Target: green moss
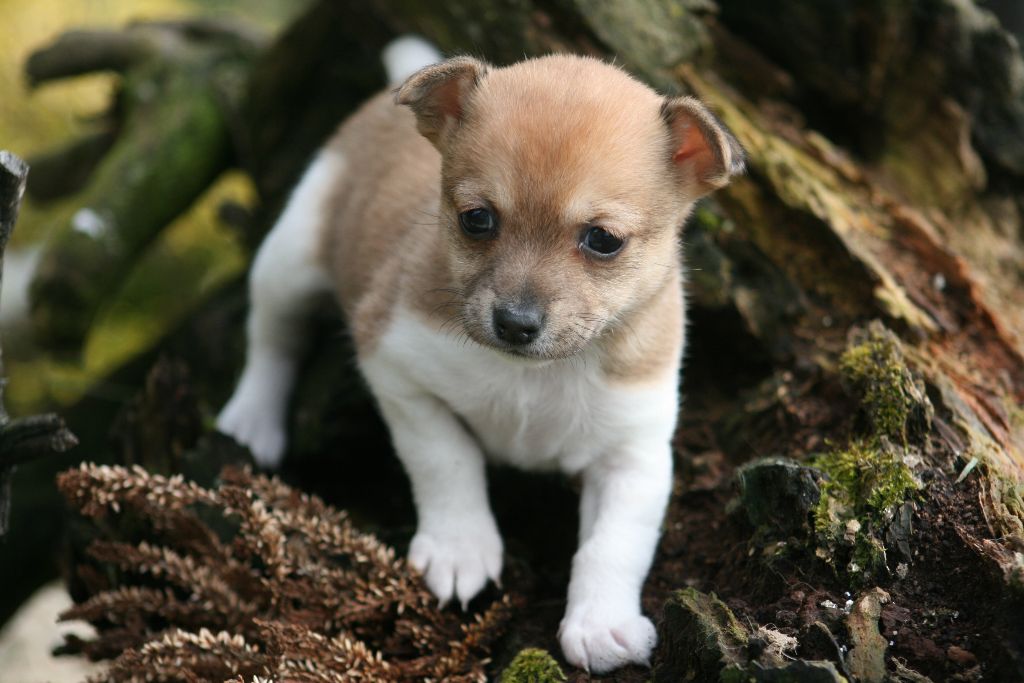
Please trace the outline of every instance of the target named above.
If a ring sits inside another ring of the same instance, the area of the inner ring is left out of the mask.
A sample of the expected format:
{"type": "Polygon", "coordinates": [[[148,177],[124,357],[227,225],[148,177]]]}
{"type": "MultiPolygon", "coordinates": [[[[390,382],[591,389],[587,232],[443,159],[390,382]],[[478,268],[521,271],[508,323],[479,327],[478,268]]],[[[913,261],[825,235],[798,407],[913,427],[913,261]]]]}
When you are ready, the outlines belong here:
{"type": "Polygon", "coordinates": [[[906,444],[908,436],[908,424],[912,420],[930,423],[932,408],[922,385],[908,370],[898,339],[876,320],[864,331],[855,335],[850,346],[841,356],[839,367],[845,387],[858,398],[877,436],[886,436],[906,444]]]}
{"type": "Polygon", "coordinates": [[[863,404],[877,429],[890,436],[905,437],[905,425],[911,409],[902,388],[904,367],[895,360],[892,347],[884,343],[868,342],[849,349],[841,357],[840,368],[845,378],[861,388],[863,404]]]}
{"type": "Polygon", "coordinates": [[[866,517],[871,521],[880,522],[888,511],[903,503],[918,487],[908,467],[893,450],[863,441],[854,441],[845,449],[837,449],[817,458],[814,464],[830,477],[822,484],[822,496],[816,509],[816,529],[828,528],[829,498],[852,513],[853,517],[866,517]]]}
{"type": "Polygon", "coordinates": [[[814,511],[815,528],[820,544],[819,555],[838,567],[845,566],[845,573],[854,584],[865,585],[887,571],[886,548],[879,539],[884,528],[890,524],[895,510],[914,494],[918,486],[910,470],[888,440],[855,441],[844,449],[835,449],[816,459],[815,463],[828,477],[821,485],[821,497],[814,511]],[[842,547],[849,562],[837,562],[836,553],[842,547]]]}
{"type": "Polygon", "coordinates": [[[877,538],[865,533],[861,533],[856,537],[851,561],[847,568],[849,574],[862,576],[868,578],[876,576],[887,571],[887,560],[885,547],[877,538]]]}
{"type": "Polygon", "coordinates": [[[819,541],[818,555],[846,573],[854,583],[867,583],[887,571],[886,548],[879,539],[890,538],[903,554],[909,553],[910,519],[899,510],[919,487],[904,459],[904,453],[923,440],[930,428],[934,410],[923,385],[909,370],[898,338],[877,320],[866,327],[853,330],[847,349],[840,358],[839,367],[844,388],[858,400],[870,423],[866,435],[851,441],[845,448],[834,448],[817,458],[813,464],[828,476],[821,486],[821,496],[814,511],[815,530],[819,541]]]}
{"type": "Polygon", "coordinates": [[[519,652],[500,676],[500,683],[552,683],[566,681],[566,677],[555,660],[547,651],[537,648],[526,648],[519,652]]]}

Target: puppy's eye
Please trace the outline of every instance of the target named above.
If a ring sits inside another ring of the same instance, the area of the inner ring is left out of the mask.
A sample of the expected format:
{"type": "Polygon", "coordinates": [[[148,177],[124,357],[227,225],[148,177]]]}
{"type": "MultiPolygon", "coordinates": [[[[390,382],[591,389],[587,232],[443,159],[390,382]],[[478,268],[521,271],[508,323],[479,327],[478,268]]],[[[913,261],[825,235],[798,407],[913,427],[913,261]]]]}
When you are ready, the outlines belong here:
{"type": "Polygon", "coordinates": [[[462,229],[465,234],[475,239],[482,239],[491,236],[495,231],[497,227],[497,218],[490,210],[483,208],[475,208],[461,213],[459,216],[459,222],[462,229]]]}
{"type": "Polygon", "coordinates": [[[601,227],[593,226],[586,229],[581,240],[581,247],[599,257],[609,257],[613,256],[619,252],[623,245],[623,240],[613,235],[601,227]]]}

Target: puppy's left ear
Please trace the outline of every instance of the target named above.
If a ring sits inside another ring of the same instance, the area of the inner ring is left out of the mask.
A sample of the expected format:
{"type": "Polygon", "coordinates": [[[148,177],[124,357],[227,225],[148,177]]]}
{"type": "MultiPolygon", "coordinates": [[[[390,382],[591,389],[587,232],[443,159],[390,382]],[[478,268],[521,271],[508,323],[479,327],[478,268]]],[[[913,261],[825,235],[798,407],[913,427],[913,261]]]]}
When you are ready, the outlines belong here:
{"type": "Polygon", "coordinates": [[[671,132],[672,162],[684,179],[685,186],[699,197],[728,184],[733,176],[743,172],[745,165],[745,153],[741,145],[721,121],[699,101],[692,97],[680,97],[666,100],[662,107],[662,115],[671,132]]]}
{"type": "Polygon", "coordinates": [[[463,120],[466,106],[474,89],[490,68],[489,64],[473,58],[464,56],[449,59],[440,63],[425,67],[408,78],[404,84],[395,92],[395,103],[409,106],[415,113],[418,131],[440,149],[444,146],[446,138],[463,120]]]}

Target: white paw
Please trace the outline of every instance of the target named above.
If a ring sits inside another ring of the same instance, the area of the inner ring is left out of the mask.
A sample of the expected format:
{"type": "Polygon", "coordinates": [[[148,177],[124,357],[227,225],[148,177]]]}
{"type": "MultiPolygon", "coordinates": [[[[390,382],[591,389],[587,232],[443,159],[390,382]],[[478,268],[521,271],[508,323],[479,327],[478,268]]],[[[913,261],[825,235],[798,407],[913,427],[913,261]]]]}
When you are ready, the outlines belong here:
{"type": "Polygon", "coordinates": [[[465,610],[470,600],[483,589],[490,579],[499,585],[503,559],[503,544],[493,519],[479,521],[421,527],[411,542],[408,558],[410,564],[424,575],[427,586],[443,605],[449,602],[454,595],[465,610]]]}
{"type": "Polygon", "coordinates": [[[649,665],[651,652],[657,640],[655,627],[649,619],[638,613],[616,614],[598,609],[590,610],[585,608],[566,615],[562,622],[559,631],[559,639],[566,661],[593,674],[603,674],[629,664],[649,665]]]}
{"type": "Polygon", "coordinates": [[[250,450],[256,463],[263,469],[277,469],[283,458],[286,442],[286,433],[282,417],[275,414],[274,408],[266,406],[239,391],[232,398],[219,415],[216,422],[217,430],[230,436],[250,450]]]}

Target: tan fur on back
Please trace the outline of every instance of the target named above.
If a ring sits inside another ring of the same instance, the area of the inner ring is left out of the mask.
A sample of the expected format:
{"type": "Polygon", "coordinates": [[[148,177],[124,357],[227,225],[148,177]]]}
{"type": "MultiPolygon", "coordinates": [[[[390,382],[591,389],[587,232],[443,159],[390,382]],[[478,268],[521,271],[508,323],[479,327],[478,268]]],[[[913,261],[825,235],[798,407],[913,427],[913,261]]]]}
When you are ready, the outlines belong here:
{"type": "Polygon", "coordinates": [[[413,115],[407,108],[396,106],[390,93],[382,93],[369,101],[346,122],[328,146],[328,153],[342,154],[348,171],[329,202],[329,216],[323,238],[325,264],[334,277],[338,297],[359,348],[370,348],[389,319],[390,311],[402,288],[430,288],[427,282],[408,283],[410,279],[421,278],[435,267],[439,284],[444,278],[442,243],[436,239],[439,232],[437,209],[440,180],[440,154],[416,130],[413,115]]]}

